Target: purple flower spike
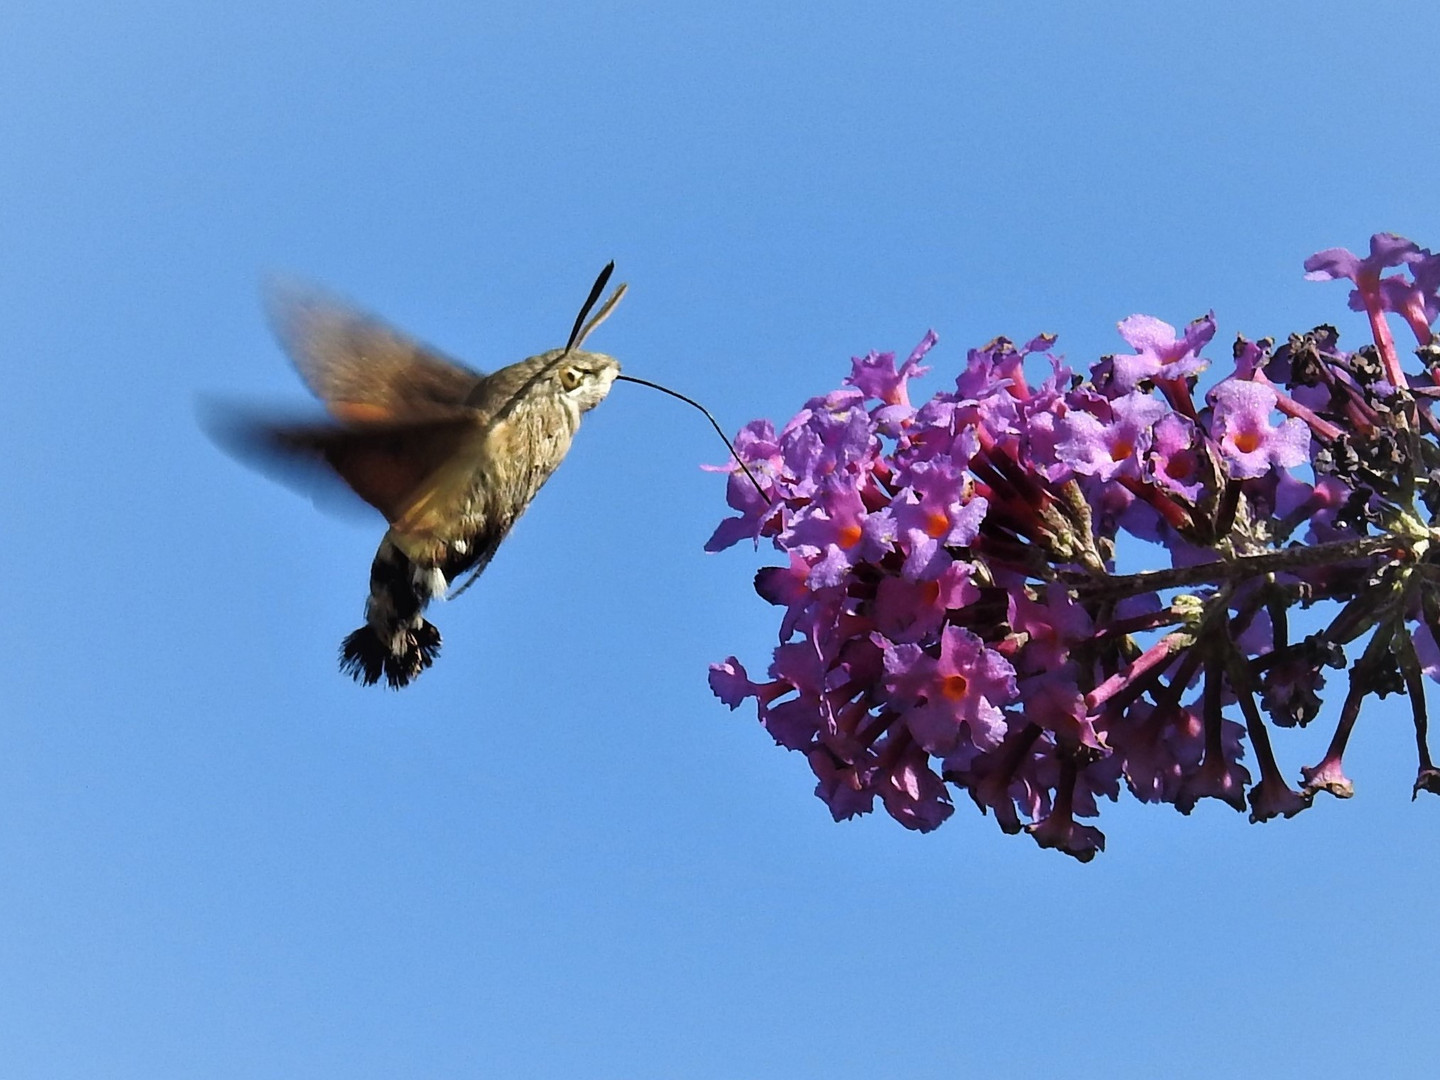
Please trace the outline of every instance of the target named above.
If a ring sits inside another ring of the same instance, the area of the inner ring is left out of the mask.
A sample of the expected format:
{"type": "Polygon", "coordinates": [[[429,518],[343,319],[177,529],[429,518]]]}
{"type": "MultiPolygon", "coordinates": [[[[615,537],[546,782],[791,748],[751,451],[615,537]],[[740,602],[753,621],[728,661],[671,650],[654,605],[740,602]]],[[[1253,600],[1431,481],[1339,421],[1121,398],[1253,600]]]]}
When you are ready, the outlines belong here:
{"type": "Polygon", "coordinates": [[[1234,335],[1234,369],[1196,398],[1216,320],[1207,314],[1179,332],[1154,317],[1133,315],[1118,325],[1132,352],[1072,368],[1044,334],[1019,347],[1004,337],[965,352],[951,386],[912,406],[910,383],[936,344],[931,332],[898,368],[891,352],[855,358],[843,387],[812,399],[780,430],[760,420],[741,430],[735,456],[752,468],[763,494],[728,467],[727,502],[736,514],[721,523],[707,548],[766,538],[781,556],[754,576],[755,591],[781,611],[767,682],[755,682],[734,656],[710,668],[710,688],[731,709],[753,699],[759,722],[779,746],[805,755],[817,793],[837,821],[882,809],[903,826],[924,833],[951,818],[959,792],[1004,830],[1086,862],[1105,847],[1105,836],[1087,821],[1124,793],[1189,814],[1201,799],[1219,799],[1259,823],[1294,817],[1322,790],[1351,794],[1340,760],[1366,700],[1391,693],[1408,697],[1418,747],[1415,791],[1440,791],[1440,772],[1430,757],[1423,674],[1440,679],[1440,548],[1433,523],[1440,520],[1440,357],[1429,326],[1440,316],[1440,258],[1394,234],[1376,234],[1366,259],[1335,248],[1306,261],[1311,278],[1353,280],[1376,344],[1345,353],[1332,326],[1256,339],[1234,335]],[[1283,746],[1319,714],[1328,667],[1348,668],[1348,693],[1329,749],[1296,791],[1282,777],[1283,746]],[[1424,371],[1407,377],[1384,317],[1398,311],[1415,330],[1424,371]],[[1323,631],[1295,640],[1290,612],[1299,606],[1334,609],[1323,631]]]}

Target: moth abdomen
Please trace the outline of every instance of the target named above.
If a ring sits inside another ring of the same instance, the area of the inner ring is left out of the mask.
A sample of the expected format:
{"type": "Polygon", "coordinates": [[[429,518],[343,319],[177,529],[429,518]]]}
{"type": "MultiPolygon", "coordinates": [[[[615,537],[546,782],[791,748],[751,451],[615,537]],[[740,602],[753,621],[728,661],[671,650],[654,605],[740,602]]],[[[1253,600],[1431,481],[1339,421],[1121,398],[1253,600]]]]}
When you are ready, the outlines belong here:
{"type": "Polygon", "coordinates": [[[421,616],[426,605],[449,587],[442,568],[422,566],[411,560],[388,533],[381,544],[372,563],[365,625],[345,638],[340,649],[340,669],[365,685],[374,685],[383,675],[390,686],[397,689],[407,685],[434,662],[442,642],[438,629],[421,616]]]}

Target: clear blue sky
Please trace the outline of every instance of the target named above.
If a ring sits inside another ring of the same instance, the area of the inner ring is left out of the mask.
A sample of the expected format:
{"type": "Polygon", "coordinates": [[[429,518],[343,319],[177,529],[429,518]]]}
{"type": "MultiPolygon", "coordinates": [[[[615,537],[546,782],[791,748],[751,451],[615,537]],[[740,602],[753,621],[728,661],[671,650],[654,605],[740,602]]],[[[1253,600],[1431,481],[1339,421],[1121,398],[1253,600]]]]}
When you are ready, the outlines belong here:
{"type": "MultiPolygon", "coordinates": [[[[1416,1075],[1433,1066],[1440,800],[1409,801],[1414,752],[1404,708],[1366,714],[1346,760],[1358,797],[1259,828],[1226,808],[1106,807],[1109,850],[1087,867],[1006,835],[965,805],[933,836],[910,835],[885,817],[834,825],[800,760],[709,695],[705,666],[733,652],[762,670],[778,620],[749,587],[758,556],[700,551],[723,510],[721,480],[697,468],[725,455],[697,414],[646,389],[618,386],[476,588],[435,615],[447,639],[441,662],[404,694],[357,688],[334,669],[337,641],[357,624],[379,526],[333,517],[215,451],[194,422],[199,393],[309,402],[261,319],[256,284],[272,271],[313,277],[484,369],[560,344],[597,267],[613,257],[632,293],[592,342],[637,373],[701,397],[731,429],[835,387],[856,352],[910,348],[932,325],[942,337],[926,389],[944,384],[968,345],[1051,330],[1074,362],[1120,347],[1115,320],[1142,311],[1179,324],[1214,307],[1223,341],[1336,321],[1356,340],[1340,287],[1302,281],[1304,256],[1387,229],[1440,245],[1440,160],[1428,57],[1440,35],[1434,2],[814,4],[284,3],[13,4],[0,13],[0,589],[0,1076],[20,1078],[858,1078],[1416,1075]]],[[[1287,773],[1322,756],[1324,725],[1276,740],[1287,773]]]]}

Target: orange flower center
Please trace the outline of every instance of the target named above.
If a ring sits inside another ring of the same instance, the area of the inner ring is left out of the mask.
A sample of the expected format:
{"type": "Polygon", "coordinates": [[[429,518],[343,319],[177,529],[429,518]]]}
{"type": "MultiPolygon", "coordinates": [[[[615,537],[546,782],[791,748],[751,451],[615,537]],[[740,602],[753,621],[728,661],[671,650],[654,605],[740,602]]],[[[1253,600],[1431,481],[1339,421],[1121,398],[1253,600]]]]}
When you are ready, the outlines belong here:
{"type": "Polygon", "coordinates": [[[1134,453],[1134,443],[1125,439],[1121,439],[1114,443],[1109,451],[1113,461],[1123,461],[1129,459],[1134,453]]]}
{"type": "Polygon", "coordinates": [[[1234,439],[1234,444],[1239,452],[1247,454],[1255,451],[1260,445],[1260,438],[1257,432],[1251,431],[1237,433],[1234,439]]]}
{"type": "Polygon", "coordinates": [[[926,520],[926,532],[931,538],[938,539],[946,535],[950,530],[950,523],[947,515],[937,511],[931,513],[926,520]]]}
{"type": "Polygon", "coordinates": [[[952,702],[961,700],[965,697],[968,690],[968,680],[962,675],[956,674],[941,679],[941,690],[943,695],[952,702]]]}
{"type": "Polygon", "coordinates": [[[847,550],[853,548],[860,540],[862,536],[862,528],[856,524],[852,524],[843,527],[839,530],[838,539],[839,546],[847,550]]]}

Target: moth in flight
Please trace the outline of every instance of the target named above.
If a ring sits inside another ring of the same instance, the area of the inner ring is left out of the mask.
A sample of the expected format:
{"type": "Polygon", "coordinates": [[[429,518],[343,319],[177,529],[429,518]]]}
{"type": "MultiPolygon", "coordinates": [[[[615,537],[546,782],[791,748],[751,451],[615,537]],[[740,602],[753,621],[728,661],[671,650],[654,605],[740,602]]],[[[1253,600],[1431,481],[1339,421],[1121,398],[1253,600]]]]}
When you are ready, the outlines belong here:
{"type": "Polygon", "coordinates": [[[581,349],[586,338],[612,311],[627,289],[622,283],[597,310],[595,306],[613,271],[613,262],[598,276],[563,348],[547,351],[486,375],[442,355],[318,289],[290,287],[272,289],[268,305],[273,329],[310,390],[323,402],[333,421],[289,425],[227,414],[211,425],[215,438],[242,457],[277,463],[319,464],[337,474],[354,493],[383,514],[389,525],[372,563],[364,625],[345,638],[340,648],[340,668],[367,686],[384,679],[393,688],[405,687],[434,662],[442,641],[438,629],[423,616],[427,605],[462,575],[482,573],[511,528],[566,455],[583,415],[606,397],[621,368],[614,357],[581,349]]]}

